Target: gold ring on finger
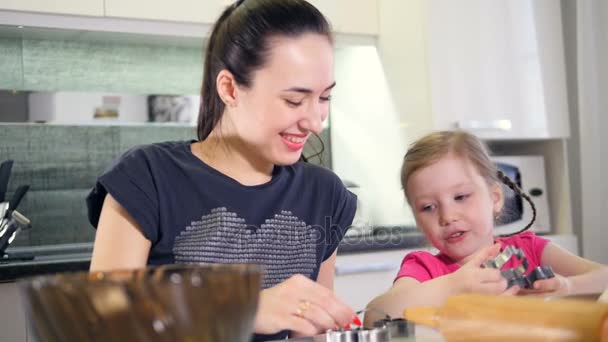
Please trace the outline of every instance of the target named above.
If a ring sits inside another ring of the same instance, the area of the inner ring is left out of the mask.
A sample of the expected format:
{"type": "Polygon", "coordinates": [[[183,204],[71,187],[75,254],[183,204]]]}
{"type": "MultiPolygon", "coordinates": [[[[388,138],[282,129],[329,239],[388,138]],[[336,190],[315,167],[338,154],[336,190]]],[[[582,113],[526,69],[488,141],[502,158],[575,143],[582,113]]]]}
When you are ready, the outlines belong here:
{"type": "Polygon", "coordinates": [[[311,303],[308,301],[300,301],[300,302],[296,311],[296,315],[301,317],[308,308],[310,307],[311,303]]]}

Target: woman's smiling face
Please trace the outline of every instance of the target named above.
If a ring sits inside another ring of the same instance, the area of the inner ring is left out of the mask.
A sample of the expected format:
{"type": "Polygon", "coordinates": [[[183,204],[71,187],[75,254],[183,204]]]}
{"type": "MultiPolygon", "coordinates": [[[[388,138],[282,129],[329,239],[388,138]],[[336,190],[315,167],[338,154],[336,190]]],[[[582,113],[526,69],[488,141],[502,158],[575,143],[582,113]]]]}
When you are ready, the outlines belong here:
{"type": "Polygon", "coordinates": [[[329,114],[329,101],[331,90],[335,84],[334,79],[334,55],[332,43],[323,35],[308,33],[295,37],[277,36],[269,39],[270,47],[264,66],[254,72],[250,87],[237,87],[234,106],[226,112],[238,138],[254,153],[265,162],[277,165],[288,165],[297,162],[301,156],[304,145],[310,134],[317,134],[321,132],[323,124],[329,114]]]}

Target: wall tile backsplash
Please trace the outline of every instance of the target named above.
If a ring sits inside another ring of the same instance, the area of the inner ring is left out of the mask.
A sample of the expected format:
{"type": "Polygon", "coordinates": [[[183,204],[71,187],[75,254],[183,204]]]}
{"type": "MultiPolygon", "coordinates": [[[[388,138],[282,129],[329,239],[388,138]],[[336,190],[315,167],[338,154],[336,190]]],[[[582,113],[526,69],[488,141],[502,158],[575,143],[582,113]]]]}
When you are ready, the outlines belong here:
{"type": "Polygon", "coordinates": [[[0,40],[0,89],[44,91],[95,91],[143,94],[199,94],[202,75],[202,48],[187,46],[173,46],[153,44],[140,44],[116,42],[90,41],[44,40],[10,38],[0,40]]]}
{"type": "MultiPolygon", "coordinates": [[[[88,125],[12,124],[0,124],[0,162],[9,159],[15,160],[6,198],[11,198],[16,188],[20,185],[27,184],[31,186],[30,190],[25,196],[18,210],[30,219],[33,225],[31,229],[20,232],[12,246],[33,246],[89,242],[94,240],[95,231],[88,221],[85,199],[98,176],[108,167],[115,158],[133,146],[163,141],[196,139],[195,128],[190,126],[166,124],[142,124],[118,126],[88,125]]],[[[325,130],[319,135],[325,146],[322,164],[317,158],[311,159],[311,163],[324,165],[330,167],[331,163],[329,131],[325,130]]],[[[303,153],[309,157],[315,150],[307,144],[303,153]]],[[[318,150],[319,142],[311,138],[314,148],[318,150]]]]}
{"type": "Polygon", "coordinates": [[[196,135],[194,127],[173,125],[83,126],[32,124],[8,124],[0,126],[0,161],[8,159],[14,160],[13,171],[10,179],[7,199],[11,197],[18,185],[29,184],[31,188],[24,198],[18,210],[30,219],[33,227],[20,233],[13,244],[15,246],[31,246],[86,242],[93,242],[95,231],[88,222],[85,201],[86,196],[97,178],[110,164],[112,160],[132,146],[168,140],[181,140],[194,139],[196,135]]]}
{"type": "Polygon", "coordinates": [[[0,88],[3,89],[18,90],[23,89],[23,80],[22,59],[21,40],[13,39],[0,38],[0,88]]]}

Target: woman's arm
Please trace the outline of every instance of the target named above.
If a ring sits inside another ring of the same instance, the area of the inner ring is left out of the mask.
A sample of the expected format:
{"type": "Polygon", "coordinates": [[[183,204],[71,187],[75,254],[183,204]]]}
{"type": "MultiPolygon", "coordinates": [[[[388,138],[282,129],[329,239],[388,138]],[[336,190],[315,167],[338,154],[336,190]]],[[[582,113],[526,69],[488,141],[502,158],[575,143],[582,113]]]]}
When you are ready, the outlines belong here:
{"type": "Polygon", "coordinates": [[[108,193],[105,198],[96,232],[95,240],[90,268],[91,271],[106,271],[116,269],[125,269],[140,268],[146,266],[151,244],[151,242],[145,238],[136,222],[118,202],[108,193]]]}
{"type": "Polygon", "coordinates": [[[319,272],[317,279],[317,282],[327,288],[333,291],[334,287],[335,262],[336,260],[337,250],[327,259],[321,264],[319,272]]]}
{"type": "Polygon", "coordinates": [[[551,266],[555,273],[566,278],[566,283],[558,277],[550,279],[535,282],[535,289],[547,292],[554,292],[557,294],[571,294],[600,293],[605,290],[608,285],[608,267],[577,256],[569,252],[553,243],[549,242],[544,249],[541,258],[541,264],[551,266]]]}

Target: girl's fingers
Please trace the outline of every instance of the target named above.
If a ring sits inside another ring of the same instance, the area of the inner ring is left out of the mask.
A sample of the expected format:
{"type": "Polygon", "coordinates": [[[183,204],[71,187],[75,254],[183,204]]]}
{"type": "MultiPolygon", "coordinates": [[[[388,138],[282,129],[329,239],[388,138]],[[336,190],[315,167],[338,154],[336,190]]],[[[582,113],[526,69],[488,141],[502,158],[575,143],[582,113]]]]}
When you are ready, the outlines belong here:
{"type": "Polygon", "coordinates": [[[509,288],[500,295],[508,296],[512,296],[518,294],[520,290],[520,287],[516,285],[509,288]]]}
{"type": "Polygon", "coordinates": [[[490,268],[486,268],[484,269],[480,269],[480,272],[477,273],[478,279],[479,282],[486,283],[499,282],[503,280],[505,280],[501,273],[501,271],[497,269],[490,268]]]}
{"type": "Polygon", "coordinates": [[[496,282],[490,282],[482,283],[478,284],[477,290],[476,292],[484,293],[489,294],[497,294],[495,295],[501,294],[506,291],[507,286],[507,282],[504,278],[500,281],[496,282]]]}
{"type": "Polygon", "coordinates": [[[533,283],[533,289],[542,292],[555,291],[559,289],[561,284],[560,283],[559,279],[556,277],[554,278],[538,280],[533,283]]]}
{"type": "Polygon", "coordinates": [[[479,267],[486,261],[495,257],[500,251],[501,243],[495,243],[494,245],[485,247],[480,250],[476,253],[474,255],[468,263],[467,261],[467,265],[471,265],[475,267],[479,267]]]}

